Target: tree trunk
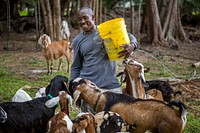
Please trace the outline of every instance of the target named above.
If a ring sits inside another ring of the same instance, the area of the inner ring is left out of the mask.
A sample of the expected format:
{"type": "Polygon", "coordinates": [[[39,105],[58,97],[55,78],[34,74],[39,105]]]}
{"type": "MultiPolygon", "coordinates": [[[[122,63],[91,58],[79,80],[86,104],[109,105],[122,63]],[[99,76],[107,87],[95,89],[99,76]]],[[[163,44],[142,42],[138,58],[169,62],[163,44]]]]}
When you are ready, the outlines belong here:
{"type": "Polygon", "coordinates": [[[160,15],[160,17],[163,21],[162,22],[163,28],[163,32],[165,39],[169,42],[177,45],[179,40],[183,42],[189,41],[188,40],[182,26],[180,19],[180,8],[179,10],[180,4],[180,0],[163,0],[166,1],[162,3],[165,5],[161,5],[161,10],[165,10],[165,14],[164,15],[160,15]],[[167,7],[165,6],[168,5],[167,7]]]}
{"type": "Polygon", "coordinates": [[[44,33],[49,33],[48,28],[49,26],[47,14],[45,6],[44,0],[40,0],[40,3],[42,11],[42,17],[44,29],[44,33]]]}
{"type": "MultiPolygon", "coordinates": [[[[166,0],[158,1],[159,8],[158,6],[157,8],[157,4],[156,0],[146,0],[146,6],[147,20],[147,40],[151,42],[151,44],[163,45],[165,46],[169,44],[175,45],[174,44],[174,42],[177,46],[179,40],[183,42],[188,40],[182,26],[180,18],[180,0],[166,0]],[[158,12],[159,10],[159,14],[158,12]]],[[[143,28],[144,26],[146,24],[143,24],[143,28]]]]}
{"type": "Polygon", "coordinates": [[[146,0],[147,12],[147,27],[148,27],[147,31],[148,41],[153,45],[166,45],[166,41],[165,43],[164,37],[161,26],[160,19],[158,11],[157,4],[156,0],[146,0]]]}
{"type": "Polygon", "coordinates": [[[48,19],[48,29],[49,29],[48,33],[52,41],[53,41],[53,29],[52,16],[52,12],[50,7],[50,3],[49,0],[45,0],[47,13],[48,19]]]}
{"type": "Polygon", "coordinates": [[[61,40],[61,34],[60,36],[61,26],[61,17],[60,13],[61,15],[60,1],[61,0],[55,0],[53,1],[54,5],[53,3],[54,7],[54,11],[53,9],[54,13],[54,28],[55,26],[54,30],[55,36],[54,35],[55,40],[61,40]]]}

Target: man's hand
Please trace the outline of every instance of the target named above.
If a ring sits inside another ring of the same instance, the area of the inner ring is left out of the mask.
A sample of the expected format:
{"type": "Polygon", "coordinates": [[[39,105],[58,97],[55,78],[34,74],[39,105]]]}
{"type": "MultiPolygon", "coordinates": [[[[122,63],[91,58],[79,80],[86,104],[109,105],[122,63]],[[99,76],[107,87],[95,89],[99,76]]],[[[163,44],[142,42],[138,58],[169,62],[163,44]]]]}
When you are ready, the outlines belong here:
{"type": "Polygon", "coordinates": [[[119,58],[123,56],[125,56],[125,58],[128,58],[132,52],[135,48],[135,45],[131,44],[124,44],[120,46],[125,48],[123,49],[125,50],[123,50],[118,53],[119,57],[118,55],[119,58]]]}

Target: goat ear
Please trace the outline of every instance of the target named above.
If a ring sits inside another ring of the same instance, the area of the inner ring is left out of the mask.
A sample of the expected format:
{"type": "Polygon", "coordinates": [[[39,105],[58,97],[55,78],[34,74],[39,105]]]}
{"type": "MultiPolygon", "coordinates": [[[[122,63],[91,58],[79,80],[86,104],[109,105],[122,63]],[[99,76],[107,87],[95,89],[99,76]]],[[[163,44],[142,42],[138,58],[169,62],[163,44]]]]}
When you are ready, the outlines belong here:
{"type": "Polygon", "coordinates": [[[41,45],[42,45],[42,35],[38,40],[38,44],[41,45]]]}
{"type": "Polygon", "coordinates": [[[75,106],[76,104],[76,103],[80,96],[81,92],[77,90],[73,93],[74,103],[75,106]]]}
{"type": "Polygon", "coordinates": [[[45,103],[45,105],[47,108],[51,108],[55,106],[57,104],[58,104],[60,98],[59,97],[58,95],[57,97],[55,97],[49,100],[45,103]]]}
{"type": "Polygon", "coordinates": [[[51,40],[49,36],[47,36],[48,45],[49,44],[51,44],[51,40]]]}

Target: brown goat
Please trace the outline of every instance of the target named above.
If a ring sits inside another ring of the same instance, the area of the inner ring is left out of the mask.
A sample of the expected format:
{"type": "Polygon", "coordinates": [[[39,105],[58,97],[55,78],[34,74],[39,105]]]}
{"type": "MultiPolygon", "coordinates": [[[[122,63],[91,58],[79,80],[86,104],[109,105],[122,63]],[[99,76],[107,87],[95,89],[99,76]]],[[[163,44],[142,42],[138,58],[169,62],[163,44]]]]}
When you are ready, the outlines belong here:
{"type": "Polygon", "coordinates": [[[69,74],[70,57],[70,51],[69,47],[70,43],[66,40],[62,40],[53,42],[51,42],[51,40],[49,36],[45,34],[44,34],[39,38],[38,42],[43,48],[44,57],[45,57],[47,62],[48,74],[50,74],[50,60],[51,62],[51,73],[52,75],[52,71],[54,63],[55,60],[59,59],[59,63],[58,70],[60,70],[62,65],[62,57],[65,56],[67,61],[67,71],[69,74]]]}
{"type": "Polygon", "coordinates": [[[136,99],[130,95],[124,94],[120,94],[107,91],[103,91],[96,86],[95,84],[90,81],[85,79],[78,78],[71,82],[69,88],[73,95],[74,101],[75,102],[80,99],[85,100],[96,112],[105,111],[112,111],[118,113],[128,125],[136,125],[135,133],[143,133],[147,131],[159,133],[182,133],[186,124],[186,109],[184,104],[178,100],[167,103],[153,99],[143,100],[145,99],[136,99]],[[173,107],[174,105],[177,109],[173,107]]]}
{"type": "Polygon", "coordinates": [[[51,118],[48,123],[47,128],[48,133],[70,133],[72,132],[72,128],[73,124],[69,117],[69,112],[68,103],[68,99],[71,105],[72,103],[72,99],[70,95],[68,95],[68,93],[64,91],[61,91],[58,97],[55,97],[47,101],[45,104],[48,108],[54,107],[59,101],[60,105],[60,111],[51,118]]]}
{"type": "Polygon", "coordinates": [[[80,113],[76,116],[78,117],[73,120],[74,125],[73,123],[73,127],[72,129],[73,133],[84,133],[82,132],[91,133],[96,133],[96,126],[95,119],[93,114],[88,112],[89,113],[80,113]]]}
{"type": "Polygon", "coordinates": [[[143,82],[145,83],[144,72],[144,68],[142,64],[134,60],[130,59],[125,59],[123,62],[123,63],[125,66],[126,81],[126,85],[125,92],[130,95],[136,98],[149,99],[154,99],[163,101],[163,99],[162,92],[159,90],[153,89],[146,92],[145,91],[142,81],[143,82]]]}

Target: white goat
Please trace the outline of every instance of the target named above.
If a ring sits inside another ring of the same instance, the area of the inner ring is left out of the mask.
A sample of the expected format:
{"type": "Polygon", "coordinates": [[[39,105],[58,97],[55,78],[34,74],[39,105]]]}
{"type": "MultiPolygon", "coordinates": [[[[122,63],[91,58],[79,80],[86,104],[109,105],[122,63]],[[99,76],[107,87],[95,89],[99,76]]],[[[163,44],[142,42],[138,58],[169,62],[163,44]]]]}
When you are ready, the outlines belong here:
{"type": "Polygon", "coordinates": [[[22,87],[18,90],[17,91],[13,97],[12,100],[12,102],[24,102],[32,100],[31,96],[24,90],[31,89],[36,89],[39,91],[35,94],[35,98],[38,98],[46,96],[45,93],[45,89],[47,88],[43,87],[42,88],[40,87],[36,87],[38,86],[33,87],[26,85],[22,87]]]}
{"type": "Polygon", "coordinates": [[[67,21],[63,20],[61,23],[61,36],[64,40],[68,40],[69,42],[70,33],[69,26],[67,21]]]}

